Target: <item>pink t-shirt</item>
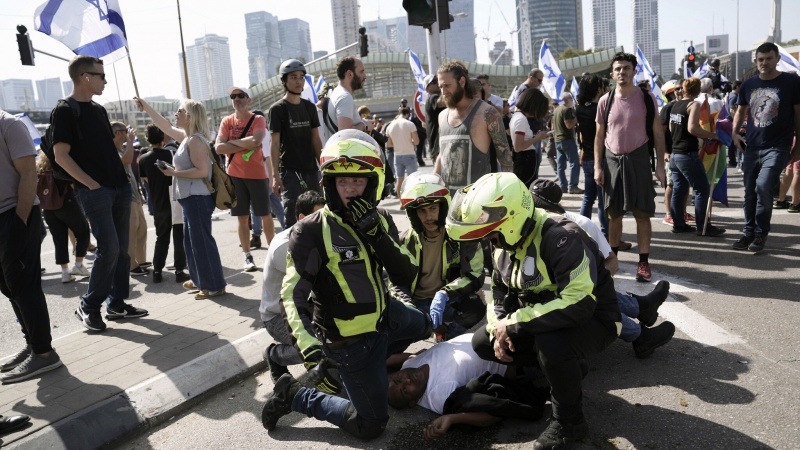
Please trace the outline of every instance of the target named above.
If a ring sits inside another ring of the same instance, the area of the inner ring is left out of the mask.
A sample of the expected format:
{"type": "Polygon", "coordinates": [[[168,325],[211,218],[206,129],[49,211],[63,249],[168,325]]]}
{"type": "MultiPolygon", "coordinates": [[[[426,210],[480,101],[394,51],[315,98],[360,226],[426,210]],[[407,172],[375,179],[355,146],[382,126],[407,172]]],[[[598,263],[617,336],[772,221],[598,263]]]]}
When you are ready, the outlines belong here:
{"type": "MultiPolygon", "coordinates": [[[[250,179],[264,179],[268,178],[264,165],[264,155],[262,151],[262,146],[258,146],[251,154],[249,150],[244,150],[228,155],[229,159],[227,170],[228,175],[239,178],[250,179]],[[242,157],[248,157],[247,161],[242,157]]],[[[228,140],[236,140],[242,137],[242,132],[250,119],[250,116],[243,120],[237,120],[234,114],[224,118],[221,123],[219,134],[228,140]]],[[[266,121],[263,116],[257,115],[247,132],[246,137],[252,136],[258,130],[266,130],[266,121]]]]}
{"type": "MultiPolygon", "coordinates": [[[[610,113],[604,141],[606,148],[616,155],[628,154],[647,143],[648,139],[646,126],[652,127],[652,124],[645,124],[647,112],[641,89],[637,88],[632,96],[626,99],[617,94],[614,100],[610,113]]],[[[599,101],[597,111],[596,122],[602,125],[605,121],[605,114],[609,94],[616,94],[615,90],[603,96],[599,101]]],[[[654,111],[658,111],[654,95],[650,92],[649,97],[654,106],[654,111]]]]}

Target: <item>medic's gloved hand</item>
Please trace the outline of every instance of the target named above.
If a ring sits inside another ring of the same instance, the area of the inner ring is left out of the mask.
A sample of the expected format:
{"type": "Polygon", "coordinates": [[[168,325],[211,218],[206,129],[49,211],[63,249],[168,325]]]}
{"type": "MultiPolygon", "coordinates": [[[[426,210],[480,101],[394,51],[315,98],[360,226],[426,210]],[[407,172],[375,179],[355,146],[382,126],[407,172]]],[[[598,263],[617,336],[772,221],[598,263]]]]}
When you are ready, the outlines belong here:
{"type": "Polygon", "coordinates": [[[305,384],[315,386],[318,391],[333,395],[339,392],[342,386],[339,378],[331,372],[338,372],[339,365],[329,358],[324,357],[323,353],[320,351],[311,354],[304,362],[304,366],[308,371],[305,384]]]}
{"type": "Polygon", "coordinates": [[[375,239],[379,238],[381,233],[385,233],[381,224],[380,215],[374,205],[369,201],[361,196],[350,199],[347,209],[349,215],[356,227],[369,239],[375,239]]]}
{"type": "Polygon", "coordinates": [[[444,291],[438,291],[435,295],[431,304],[430,309],[430,315],[432,322],[433,329],[437,329],[443,322],[443,315],[447,302],[449,298],[448,294],[444,291]]]}

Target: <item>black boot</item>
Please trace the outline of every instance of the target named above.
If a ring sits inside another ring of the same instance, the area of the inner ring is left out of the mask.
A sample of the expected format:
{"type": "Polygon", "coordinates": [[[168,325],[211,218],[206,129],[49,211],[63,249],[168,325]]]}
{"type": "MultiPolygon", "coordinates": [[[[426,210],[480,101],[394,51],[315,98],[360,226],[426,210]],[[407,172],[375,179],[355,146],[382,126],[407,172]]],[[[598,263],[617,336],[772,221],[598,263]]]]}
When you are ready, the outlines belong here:
{"type": "Polygon", "coordinates": [[[675,331],[675,325],[668,321],[666,321],[655,327],[649,328],[642,326],[640,336],[632,344],[636,357],[641,359],[649,357],[653,353],[655,349],[669,342],[673,336],[675,331]]]}
{"type": "Polygon", "coordinates": [[[282,375],[289,373],[288,368],[285,366],[278,363],[269,356],[273,348],[278,345],[274,343],[268,346],[265,350],[263,354],[264,359],[267,363],[273,383],[277,384],[277,382],[282,375]]]}
{"type": "Polygon", "coordinates": [[[578,441],[586,437],[588,433],[588,426],[582,416],[570,423],[563,423],[552,417],[549,425],[545,430],[534,442],[534,450],[567,450],[572,443],[578,441]]]}
{"type": "Polygon", "coordinates": [[[644,296],[633,295],[633,297],[637,299],[640,311],[637,317],[640,323],[648,327],[650,327],[654,325],[658,317],[658,309],[666,299],[669,293],[670,283],[667,281],[663,280],[658,282],[654,290],[650,293],[644,296]]]}
{"type": "Polygon", "coordinates": [[[301,385],[288,373],[280,377],[277,382],[272,393],[268,397],[265,405],[262,410],[262,425],[268,430],[273,430],[276,426],[279,419],[291,412],[291,404],[294,397],[298,391],[301,385]]]}

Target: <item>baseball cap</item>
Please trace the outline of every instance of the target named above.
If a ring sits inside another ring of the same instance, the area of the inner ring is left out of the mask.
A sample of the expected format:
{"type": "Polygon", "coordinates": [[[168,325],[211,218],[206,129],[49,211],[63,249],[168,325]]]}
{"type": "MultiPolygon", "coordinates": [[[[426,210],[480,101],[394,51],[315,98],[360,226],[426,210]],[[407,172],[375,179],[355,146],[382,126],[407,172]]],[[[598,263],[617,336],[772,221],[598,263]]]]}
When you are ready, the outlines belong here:
{"type": "Polygon", "coordinates": [[[668,94],[674,91],[678,83],[674,80],[670,80],[666,82],[661,86],[661,90],[664,94],[668,94]]]}
{"type": "Polygon", "coordinates": [[[243,92],[248,96],[246,97],[252,98],[252,96],[250,93],[248,89],[241,87],[234,86],[230,88],[228,92],[229,95],[233,93],[235,90],[239,90],[243,92]]]}
{"type": "Polygon", "coordinates": [[[560,206],[560,202],[563,193],[560,187],[551,180],[542,179],[538,179],[531,184],[530,189],[534,199],[534,205],[543,209],[556,212],[562,214],[565,212],[564,208],[560,206]]]}
{"type": "Polygon", "coordinates": [[[423,82],[424,88],[427,88],[431,83],[436,82],[438,81],[435,74],[430,74],[425,77],[423,82]]]}

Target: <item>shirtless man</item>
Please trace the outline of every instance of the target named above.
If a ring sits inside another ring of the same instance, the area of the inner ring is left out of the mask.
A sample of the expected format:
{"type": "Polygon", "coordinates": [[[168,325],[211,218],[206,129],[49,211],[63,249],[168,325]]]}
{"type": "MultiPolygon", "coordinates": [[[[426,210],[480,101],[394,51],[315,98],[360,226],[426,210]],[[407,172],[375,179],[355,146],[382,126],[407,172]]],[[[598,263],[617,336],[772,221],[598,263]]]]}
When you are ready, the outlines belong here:
{"type": "Polygon", "coordinates": [[[439,146],[441,158],[437,158],[434,168],[434,173],[440,174],[451,191],[457,190],[475,182],[482,176],[490,172],[493,165],[490,159],[490,146],[494,145],[498,163],[502,171],[512,171],[512,154],[507,141],[501,115],[494,107],[476,97],[474,87],[469,81],[469,72],[461,62],[452,62],[440,67],[437,73],[439,87],[447,108],[439,117],[439,146]]]}

